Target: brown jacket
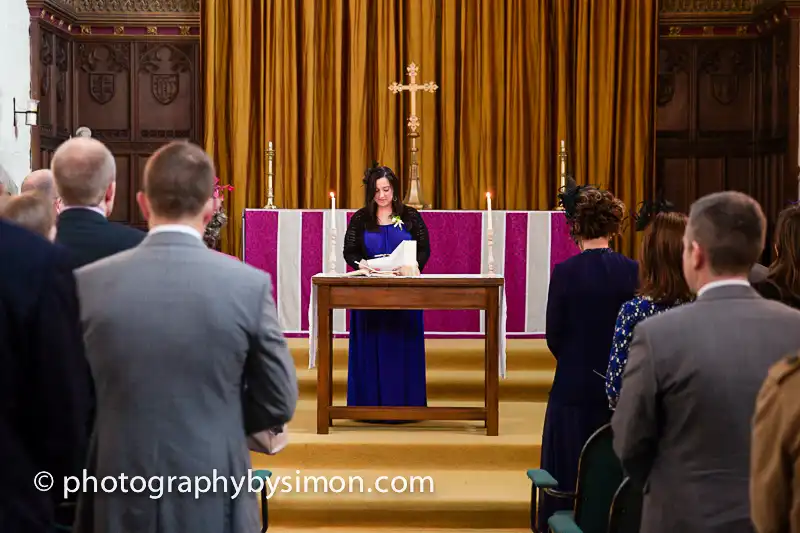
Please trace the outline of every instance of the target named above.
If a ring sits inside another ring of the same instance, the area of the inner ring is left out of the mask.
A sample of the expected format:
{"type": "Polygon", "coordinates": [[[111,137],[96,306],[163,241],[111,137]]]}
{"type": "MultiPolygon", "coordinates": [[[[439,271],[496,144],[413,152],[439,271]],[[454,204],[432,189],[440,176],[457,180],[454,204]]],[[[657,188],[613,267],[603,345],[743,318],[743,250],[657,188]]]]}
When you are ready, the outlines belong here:
{"type": "Polygon", "coordinates": [[[758,396],[753,423],[750,493],[752,519],[758,533],[800,533],[800,370],[800,351],[780,361],[772,366],[758,396]]]}

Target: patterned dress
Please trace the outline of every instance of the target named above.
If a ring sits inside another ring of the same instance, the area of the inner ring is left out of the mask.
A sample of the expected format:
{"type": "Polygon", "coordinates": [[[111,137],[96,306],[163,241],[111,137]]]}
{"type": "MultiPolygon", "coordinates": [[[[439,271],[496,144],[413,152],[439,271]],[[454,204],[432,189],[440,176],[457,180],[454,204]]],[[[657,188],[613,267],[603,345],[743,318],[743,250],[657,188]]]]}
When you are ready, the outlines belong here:
{"type": "Polygon", "coordinates": [[[656,315],[673,307],[679,303],[671,305],[654,302],[650,297],[637,296],[622,305],[617,318],[606,377],[605,388],[611,410],[615,408],[619,397],[622,379],[627,362],[629,349],[633,336],[633,332],[636,325],[647,318],[656,315]]]}

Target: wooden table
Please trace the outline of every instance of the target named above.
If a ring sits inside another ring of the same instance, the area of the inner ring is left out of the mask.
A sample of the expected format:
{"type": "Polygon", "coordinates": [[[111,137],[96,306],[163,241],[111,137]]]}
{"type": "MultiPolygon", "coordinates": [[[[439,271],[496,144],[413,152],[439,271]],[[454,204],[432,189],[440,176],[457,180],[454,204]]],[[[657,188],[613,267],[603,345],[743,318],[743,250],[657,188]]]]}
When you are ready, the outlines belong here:
{"type": "Polygon", "coordinates": [[[317,434],[327,434],[334,419],[381,420],[484,420],[488,436],[497,436],[499,419],[498,410],[499,337],[500,297],[504,282],[502,277],[423,276],[414,278],[394,278],[326,276],[317,275],[312,280],[317,292],[318,375],[317,434]],[[333,405],[333,309],[468,309],[485,310],[485,407],[353,407],[333,405]]]}

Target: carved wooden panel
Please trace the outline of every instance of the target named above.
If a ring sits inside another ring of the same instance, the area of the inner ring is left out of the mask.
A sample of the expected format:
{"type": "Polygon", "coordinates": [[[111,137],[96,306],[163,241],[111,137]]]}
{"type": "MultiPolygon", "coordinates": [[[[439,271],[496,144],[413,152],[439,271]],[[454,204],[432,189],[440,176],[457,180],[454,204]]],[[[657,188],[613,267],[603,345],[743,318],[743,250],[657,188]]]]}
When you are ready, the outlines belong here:
{"type": "Polygon", "coordinates": [[[701,136],[708,137],[733,132],[751,132],[754,114],[753,75],[753,49],[751,41],[743,41],[716,42],[700,41],[697,48],[697,75],[698,129],[701,136]]]}
{"type": "Polygon", "coordinates": [[[71,111],[72,105],[71,97],[72,97],[71,85],[72,75],[70,67],[72,50],[71,43],[65,38],[61,36],[55,36],[55,56],[53,72],[54,76],[55,125],[56,125],[55,131],[59,135],[68,137],[74,129],[71,121],[72,115],[71,111]]]}
{"type": "Polygon", "coordinates": [[[197,106],[197,60],[195,56],[196,48],[193,44],[160,42],[137,42],[136,46],[137,66],[137,93],[136,104],[139,111],[137,124],[136,139],[146,141],[180,138],[188,139],[193,137],[195,110],[197,106]]]}
{"type": "Polygon", "coordinates": [[[52,32],[41,30],[39,34],[39,43],[38,66],[39,70],[38,91],[38,99],[40,100],[39,111],[39,127],[42,134],[47,135],[55,135],[55,117],[53,111],[53,81],[54,73],[55,37],[52,32]]]}
{"type": "Polygon", "coordinates": [[[109,219],[121,222],[129,222],[132,214],[139,210],[132,210],[131,200],[135,201],[135,194],[131,189],[130,155],[116,153],[115,158],[117,175],[116,186],[116,192],[114,208],[109,219]]]}
{"type": "Polygon", "coordinates": [[[97,138],[104,141],[127,140],[131,138],[131,88],[131,43],[115,41],[100,41],[98,42],[79,42],[76,46],[77,104],[76,123],[89,127],[97,138]]]}
{"type": "Polygon", "coordinates": [[[690,86],[692,78],[691,73],[691,48],[686,41],[663,42],[659,49],[658,64],[658,76],[656,102],[659,109],[657,116],[657,130],[665,134],[673,134],[679,137],[688,133],[691,116],[690,97],[691,93],[690,86]]]}
{"type": "MultiPolygon", "coordinates": [[[[148,159],[153,154],[149,153],[143,154],[141,153],[137,155],[134,164],[134,172],[135,178],[133,184],[133,189],[137,191],[142,190],[143,186],[142,180],[144,169],[148,159]]],[[[145,225],[146,222],[137,206],[136,212],[131,222],[138,225],[145,225]]]]}

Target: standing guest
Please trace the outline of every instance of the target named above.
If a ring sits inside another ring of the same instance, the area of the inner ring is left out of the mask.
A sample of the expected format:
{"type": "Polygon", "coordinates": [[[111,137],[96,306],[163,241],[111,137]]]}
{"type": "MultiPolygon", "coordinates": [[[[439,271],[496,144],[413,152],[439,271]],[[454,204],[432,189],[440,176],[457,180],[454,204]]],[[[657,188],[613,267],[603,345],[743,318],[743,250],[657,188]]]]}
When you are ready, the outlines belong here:
{"type": "Polygon", "coordinates": [[[48,169],[40,169],[34,171],[24,179],[19,191],[23,194],[30,192],[35,192],[46,198],[52,205],[55,216],[57,216],[60,209],[60,199],[56,187],[52,171],[48,169]]]}
{"type": "Polygon", "coordinates": [[[800,204],[795,204],[781,211],[776,224],[774,239],[775,259],[770,267],[767,278],[754,284],[754,288],[765,298],[779,301],[800,310],[800,204]]]}
{"type": "MultiPolygon", "coordinates": [[[[347,402],[349,406],[427,406],[425,350],[423,315],[421,310],[352,310],[350,318],[349,357],[347,402]]],[[[346,231],[343,255],[348,265],[357,270],[370,259],[393,252],[403,241],[413,240],[417,241],[417,260],[419,271],[423,270],[431,254],[427,228],[418,211],[402,203],[398,196],[400,182],[390,168],[376,165],[366,171],[363,181],[365,188],[365,206],[353,214],[346,231]]]]}
{"type": "Polygon", "coordinates": [[[682,273],[682,240],[687,221],[686,215],[673,211],[670,205],[664,201],[651,204],[645,204],[637,217],[637,229],[645,232],[640,249],[639,266],[639,290],[637,296],[623,304],[618,314],[606,376],[606,391],[610,408],[615,408],[634,330],[637,324],[649,317],[691,300],[692,295],[682,273]]]}
{"type": "Polygon", "coordinates": [[[787,354],[800,348],[800,313],[784,305],[761,298],[748,281],[748,275],[765,246],[766,221],[760,206],[749,196],[736,192],[721,192],[704,197],[693,203],[683,241],[683,272],[688,285],[697,295],[696,300],[651,318],[636,326],[617,407],[612,420],[615,450],[631,480],[644,489],[641,530],[651,533],[752,533],[748,489],[750,465],[751,424],[757,395],[770,367],[787,354]]]}
{"type": "Polygon", "coordinates": [[[0,206],[0,218],[8,220],[22,227],[40,235],[53,242],[56,236],[55,215],[51,198],[43,196],[37,192],[28,192],[11,198],[0,206]]]}
{"type": "MultiPolygon", "coordinates": [[[[209,252],[201,236],[215,209],[213,163],[201,148],[182,141],[165,145],[150,158],[144,170],[143,190],[137,199],[151,230],[142,245],[76,270],[87,355],[96,384],[98,410],[87,469],[98,479],[107,475],[135,477],[208,476],[213,472],[221,478],[242,479],[251,467],[247,437],[288,423],[295,410],[298,392],[294,364],[278,321],[269,275],[222,254],[209,252]]],[[[259,530],[258,505],[254,494],[245,490],[237,496],[231,484],[195,498],[175,491],[167,492],[155,502],[148,493],[85,493],[80,496],[74,533],[117,533],[123,531],[157,531],[161,533],[247,533],[259,530]]]]}
{"type": "Polygon", "coordinates": [[[0,530],[4,533],[52,533],[55,507],[59,502],[64,476],[80,475],[86,457],[88,440],[86,431],[91,403],[91,386],[81,333],[79,307],[73,274],[64,252],[43,238],[15,225],[0,220],[0,462],[0,530]],[[49,492],[37,490],[33,481],[38,472],[49,472],[55,484],[49,492]]]}
{"type": "Polygon", "coordinates": [[[750,490],[750,507],[756,533],[800,533],[800,493],[797,489],[800,478],[800,397],[800,352],[796,352],[775,364],[770,370],[758,396],[753,423],[750,490]]]}
{"type": "Polygon", "coordinates": [[[116,165],[112,154],[101,142],[90,138],[77,137],[64,142],[55,152],[51,165],[58,192],[63,206],[57,222],[57,242],[67,248],[71,255],[73,267],[77,268],[136,246],[144,239],[145,233],[137,229],[109,221],[107,217],[112,213],[116,194],[116,165]]]}
{"type": "MultiPolygon", "coordinates": [[[[625,205],[610,192],[591,187],[576,187],[572,181],[561,197],[572,233],[582,252],[557,265],[552,272],[546,314],[546,340],[557,364],[546,412],[542,442],[541,465],[559,480],[561,490],[574,491],[580,453],[587,439],[599,428],[609,422],[610,414],[602,377],[607,367],[616,318],[621,305],[633,297],[637,287],[638,263],[610,249],[610,240],[619,233],[625,211],[625,205]]],[[[573,502],[555,499],[545,494],[540,504],[538,515],[539,531],[547,531],[547,520],[554,511],[572,508],[573,502]]]]}

